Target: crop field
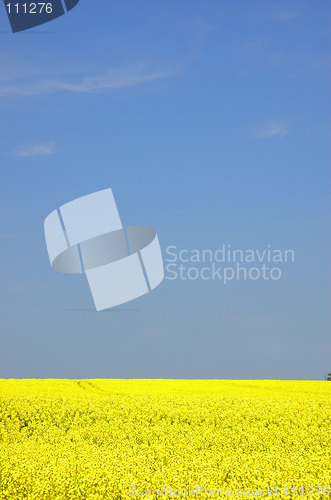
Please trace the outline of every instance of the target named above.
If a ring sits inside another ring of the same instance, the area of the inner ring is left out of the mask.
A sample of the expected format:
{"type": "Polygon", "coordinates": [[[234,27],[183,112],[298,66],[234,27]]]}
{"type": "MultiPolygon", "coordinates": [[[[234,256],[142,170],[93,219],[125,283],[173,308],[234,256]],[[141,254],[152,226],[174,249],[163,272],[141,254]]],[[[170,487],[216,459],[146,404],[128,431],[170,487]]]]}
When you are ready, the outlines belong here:
{"type": "Polygon", "coordinates": [[[202,380],[119,380],[113,379],[67,380],[0,380],[0,500],[87,500],[145,498],[215,498],[220,497],[243,498],[331,498],[331,383],[310,381],[202,380]]]}

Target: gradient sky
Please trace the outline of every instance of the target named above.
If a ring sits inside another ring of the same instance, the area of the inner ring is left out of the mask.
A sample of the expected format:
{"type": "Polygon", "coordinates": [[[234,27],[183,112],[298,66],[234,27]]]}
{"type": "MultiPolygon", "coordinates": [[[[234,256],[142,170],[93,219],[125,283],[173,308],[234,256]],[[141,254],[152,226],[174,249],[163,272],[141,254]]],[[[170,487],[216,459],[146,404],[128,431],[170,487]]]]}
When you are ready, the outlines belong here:
{"type": "Polygon", "coordinates": [[[0,10],[0,87],[1,129],[0,152],[1,185],[0,230],[1,266],[0,298],[1,304],[0,377],[21,378],[200,378],[323,379],[331,369],[330,313],[330,216],[329,203],[330,181],[330,2],[292,1],[168,0],[82,1],[69,14],[37,28],[12,35],[3,4],[0,10]],[[295,249],[295,262],[282,266],[282,278],[277,281],[194,281],[166,280],[152,292],[123,306],[96,314],[85,276],[56,274],[50,267],[43,232],[43,220],[57,207],[76,198],[111,186],[123,223],[146,225],[156,228],[163,253],[168,245],[191,249],[215,249],[228,244],[235,248],[295,249]]]}

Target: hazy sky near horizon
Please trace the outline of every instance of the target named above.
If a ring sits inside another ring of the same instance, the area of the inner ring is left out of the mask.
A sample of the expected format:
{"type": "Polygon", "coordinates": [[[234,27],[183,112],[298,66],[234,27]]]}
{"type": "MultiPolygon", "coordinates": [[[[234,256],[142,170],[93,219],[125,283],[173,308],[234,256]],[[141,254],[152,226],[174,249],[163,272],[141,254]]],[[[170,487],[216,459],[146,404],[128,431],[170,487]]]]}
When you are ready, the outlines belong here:
{"type": "Polygon", "coordinates": [[[320,1],[194,0],[187,2],[152,0],[118,2],[82,0],[70,13],[37,28],[12,35],[3,4],[0,9],[0,173],[1,179],[0,234],[1,268],[0,297],[0,377],[9,378],[201,378],[322,379],[331,368],[330,313],[330,92],[330,2],[320,1]],[[190,280],[166,280],[151,293],[117,308],[97,313],[84,275],[57,274],[51,269],[44,240],[43,221],[50,212],[73,199],[111,186],[124,225],[147,225],[156,228],[165,259],[169,245],[179,250],[216,250],[228,245],[235,249],[294,249],[295,262],[279,263],[282,273],[280,280],[190,280]]]}

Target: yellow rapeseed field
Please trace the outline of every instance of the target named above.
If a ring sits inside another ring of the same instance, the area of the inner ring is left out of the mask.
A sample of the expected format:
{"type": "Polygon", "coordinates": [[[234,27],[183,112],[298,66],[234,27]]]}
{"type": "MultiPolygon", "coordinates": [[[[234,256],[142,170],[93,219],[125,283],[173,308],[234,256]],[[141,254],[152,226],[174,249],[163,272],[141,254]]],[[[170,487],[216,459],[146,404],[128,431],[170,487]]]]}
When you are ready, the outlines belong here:
{"type": "Polygon", "coordinates": [[[52,380],[0,380],[0,500],[83,500],[146,498],[209,498],[224,497],[269,498],[330,498],[331,440],[331,383],[307,381],[155,380],[52,380]]]}

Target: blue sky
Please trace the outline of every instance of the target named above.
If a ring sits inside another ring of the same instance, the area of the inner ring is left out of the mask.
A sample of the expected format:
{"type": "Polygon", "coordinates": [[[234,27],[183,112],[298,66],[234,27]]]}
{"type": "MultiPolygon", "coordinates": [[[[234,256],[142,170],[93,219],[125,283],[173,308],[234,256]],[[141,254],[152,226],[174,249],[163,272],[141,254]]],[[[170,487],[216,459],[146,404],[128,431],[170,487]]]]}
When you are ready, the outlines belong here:
{"type": "Polygon", "coordinates": [[[301,1],[196,1],[184,2],[155,0],[118,2],[82,0],[70,13],[38,28],[12,35],[4,7],[0,11],[0,106],[1,110],[0,171],[1,178],[0,237],[1,258],[0,377],[226,378],[321,379],[331,370],[329,258],[330,192],[330,3],[301,1]],[[50,268],[43,233],[43,220],[55,208],[78,197],[111,186],[123,223],[149,225],[157,230],[163,253],[169,244],[181,249],[217,249],[224,243],[236,248],[290,248],[295,250],[295,262],[282,267],[282,278],[277,281],[194,281],[166,280],[153,292],[119,308],[101,313],[92,312],[93,302],[84,276],[57,274],[50,268]]]}

